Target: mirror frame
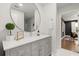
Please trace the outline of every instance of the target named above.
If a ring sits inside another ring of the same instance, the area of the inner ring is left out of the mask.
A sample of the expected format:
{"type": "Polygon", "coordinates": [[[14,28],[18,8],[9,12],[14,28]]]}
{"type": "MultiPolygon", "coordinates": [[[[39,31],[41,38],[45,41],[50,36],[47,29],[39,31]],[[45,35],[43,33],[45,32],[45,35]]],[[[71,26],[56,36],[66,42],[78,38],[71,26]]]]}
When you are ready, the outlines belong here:
{"type": "MultiPolygon", "coordinates": [[[[36,4],[38,3],[33,3],[36,7],[37,10],[39,14],[39,15],[40,20],[39,18],[40,21],[38,26],[37,24],[37,28],[33,31],[29,31],[32,32],[33,32],[39,29],[41,22],[41,16],[38,6],[36,4]]],[[[18,28],[20,30],[26,32],[20,28],[14,21],[12,17],[11,12],[12,4],[16,4],[15,3],[11,3],[10,8],[10,16],[13,23],[15,24],[16,28],[18,28]]],[[[18,3],[17,2],[17,4],[18,4],[18,3]]]]}

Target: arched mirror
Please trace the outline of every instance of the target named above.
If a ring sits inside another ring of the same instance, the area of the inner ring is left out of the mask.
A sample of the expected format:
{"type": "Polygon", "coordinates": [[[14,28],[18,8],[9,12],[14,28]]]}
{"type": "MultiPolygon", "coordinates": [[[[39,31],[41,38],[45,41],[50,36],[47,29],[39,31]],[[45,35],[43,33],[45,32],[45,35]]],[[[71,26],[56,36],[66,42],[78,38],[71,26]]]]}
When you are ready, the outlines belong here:
{"type": "Polygon", "coordinates": [[[32,32],[38,29],[39,26],[41,21],[40,13],[38,7],[37,8],[36,4],[32,3],[12,3],[11,7],[10,12],[11,17],[16,26],[23,31],[32,32]]]}

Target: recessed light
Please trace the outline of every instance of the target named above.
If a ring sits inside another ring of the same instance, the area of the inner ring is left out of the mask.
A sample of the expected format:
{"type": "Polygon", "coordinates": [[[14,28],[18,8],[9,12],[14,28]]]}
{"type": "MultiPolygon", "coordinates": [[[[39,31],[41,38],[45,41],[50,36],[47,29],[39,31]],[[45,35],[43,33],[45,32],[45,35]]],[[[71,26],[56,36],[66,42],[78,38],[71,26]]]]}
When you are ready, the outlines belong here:
{"type": "Polygon", "coordinates": [[[19,6],[23,6],[22,2],[21,4],[20,2],[19,6]]]}

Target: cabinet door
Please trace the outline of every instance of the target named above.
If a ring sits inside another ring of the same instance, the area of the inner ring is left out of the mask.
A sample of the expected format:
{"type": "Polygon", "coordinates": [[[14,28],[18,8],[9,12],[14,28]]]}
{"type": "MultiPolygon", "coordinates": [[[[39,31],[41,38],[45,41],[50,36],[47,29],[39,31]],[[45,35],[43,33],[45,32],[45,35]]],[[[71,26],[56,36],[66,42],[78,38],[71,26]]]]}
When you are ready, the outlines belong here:
{"type": "Polygon", "coordinates": [[[32,56],[39,56],[39,41],[34,41],[36,42],[32,42],[32,56]]]}
{"type": "Polygon", "coordinates": [[[41,40],[40,41],[40,56],[49,56],[51,53],[51,44],[50,40],[52,40],[48,37],[49,38],[45,38],[41,40]]]}
{"type": "Polygon", "coordinates": [[[30,42],[29,44],[25,44],[25,45],[19,47],[18,50],[19,48],[18,52],[20,56],[31,56],[31,51],[32,53],[31,49],[32,47],[30,42]]]}
{"type": "Polygon", "coordinates": [[[6,50],[5,53],[6,56],[18,56],[18,52],[17,50],[16,52],[17,48],[11,48],[13,49],[6,50]]]}
{"type": "Polygon", "coordinates": [[[14,48],[11,49],[6,51],[5,52],[7,56],[31,56],[31,44],[27,44],[14,48]]]}

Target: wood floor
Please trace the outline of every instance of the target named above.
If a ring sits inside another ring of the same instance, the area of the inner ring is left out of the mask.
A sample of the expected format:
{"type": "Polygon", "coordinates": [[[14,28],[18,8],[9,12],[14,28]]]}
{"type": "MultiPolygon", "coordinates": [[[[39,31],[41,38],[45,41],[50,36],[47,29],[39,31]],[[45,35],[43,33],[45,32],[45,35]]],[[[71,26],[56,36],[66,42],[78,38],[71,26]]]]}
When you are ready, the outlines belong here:
{"type": "Polygon", "coordinates": [[[61,47],[68,50],[74,51],[77,47],[76,40],[70,40],[63,38],[65,39],[62,39],[61,43],[61,47]]]}

